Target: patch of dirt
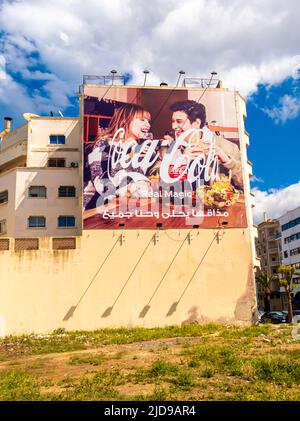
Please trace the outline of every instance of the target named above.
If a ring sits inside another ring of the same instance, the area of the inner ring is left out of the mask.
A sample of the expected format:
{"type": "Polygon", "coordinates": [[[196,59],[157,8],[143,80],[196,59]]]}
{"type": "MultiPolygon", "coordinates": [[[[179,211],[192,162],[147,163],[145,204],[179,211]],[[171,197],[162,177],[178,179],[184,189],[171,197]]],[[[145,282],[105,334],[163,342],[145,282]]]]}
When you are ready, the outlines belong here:
{"type": "MultiPolygon", "coordinates": [[[[226,345],[236,347],[237,353],[241,357],[264,355],[273,353],[286,355],[293,350],[299,349],[299,342],[288,341],[286,337],[279,331],[274,329],[268,334],[249,339],[249,346],[239,346],[236,338],[226,339],[215,334],[204,337],[191,337],[171,338],[123,344],[102,345],[84,350],[68,352],[52,353],[41,355],[8,356],[6,361],[0,361],[0,370],[25,370],[37,376],[41,383],[40,394],[45,395],[59,395],[67,391],[71,392],[83,376],[90,377],[100,371],[105,370],[110,373],[118,369],[123,376],[129,375],[128,381],[124,384],[113,387],[123,396],[151,395],[155,388],[155,379],[150,383],[140,384],[130,383],[135,381],[131,374],[136,374],[137,369],[149,369],[154,360],[160,360],[188,369],[187,363],[193,355],[182,355],[183,351],[187,351],[200,344],[217,345],[226,345]],[[266,342],[265,338],[271,340],[266,342]]],[[[216,390],[219,390],[220,396],[229,395],[233,393],[230,388],[226,390],[226,385],[237,386],[241,380],[236,377],[217,374],[210,378],[202,378],[196,367],[193,373],[199,385],[186,391],[178,389],[176,398],[188,399],[192,397],[199,399],[207,399],[211,393],[217,398],[216,390]]],[[[169,390],[171,384],[166,384],[166,389],[169,390]]],[[[171,397],[173,392],[169,392],[171,397]]]]}
{"type": "MultiPolygon", "coordinates": [[[[95,373],[100,370],[113,370],[122,369],[122,374],[127,374],[132,370],[149,367],[153,361],[163,357],[167,353],[169,362],[179,362],[179,355],[181,352],[183,344],[196,344],[201,342],[201,338],[171,338],[151,341],[140,342],[129,344],[104,345],[86,350],[58,353],[47,354],[47,357],[39,355],[21,357],[12,359],[19,364],[15,365],[17,369],[24,369],[37,374],[43,379],[50,379],[54,382],[58,382],[67,378],[71,378],[75,379],[90,373],[95,373]],[[70,364],[71,357],[92,357],[98,354],[103,355],[104,361],[98,365],[93,365],[88,363],[70,364]]],[[[4,361],[0,362],[0,370],[10,370],[14,368],[11,364],[12,358],[8,361],[4,361]]]]}
{"type": "Polygon", "coordinates": [[[148,395],[154,392],[154,388],[153,384],[137,384],[127,383],[127,384],[116,386],[115,389],[117,391],[122,395],[128,396],[143,395],[148,395]]]}

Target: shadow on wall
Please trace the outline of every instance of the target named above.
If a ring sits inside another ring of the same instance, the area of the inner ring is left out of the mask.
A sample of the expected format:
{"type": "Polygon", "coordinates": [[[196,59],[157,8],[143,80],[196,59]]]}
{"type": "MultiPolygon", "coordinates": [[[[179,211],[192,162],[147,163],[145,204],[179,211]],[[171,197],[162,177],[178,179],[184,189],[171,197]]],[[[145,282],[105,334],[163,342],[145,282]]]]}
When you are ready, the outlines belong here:
{"type": "MultiPolygon", "coordinates": [[[[96,279],[98,278],[103,267],[113,252],[118,242],[122,247],[122,233],[115,241],[96,271],[88,285],[78,299],[76,304],[72,305],[64,316],[63,321],[69,320],[73,315],[79,305],[86,295],[89,289],[96,279]]],[[[190,231],[181,242],[174,255],[171,261],[167,266],[162,276],[154,289],[151,296],[140,312],[139,314],[139,318],[145,318],[151,307],[152,300],[156,296],[159,289],[163,282],[166,278],[169,271],[184,245],[190,243],[188,241],[191,231],[190,231]]],[[[213,237],[200,260],[196,266],[192,275],[187,281],[187,282],[183,287],[182,291],[179,291],[178,300],[172,303],[165,317],[169,317],[176,312],[178,306],[189,287],[210,249],[213,244],[218,239],[219,229],[213,236],[213,237]]],[[[139,264],[145,256],[150,245],[155,243],[155,235],[150,237],[150,238],[135,264],[134,265],[129,275],[126,279],[112,304],[105,309],[101,316],[102,318],[106,318],[110,316],[119,299],[136,270],[139,264]]],[[[197,307],[191,307],[189,320],[195,321],[198,318],[197,307]]]]}
{"type": "Polygon", "coordinates": [[[189,324],[193,323],[196,324],[200,323],[202,318],[198,313],[199,309],[197,306],[194,306],[190,308],[188,312],[189,317],[186,320],[182,321],[182,325],[189,324]]]}

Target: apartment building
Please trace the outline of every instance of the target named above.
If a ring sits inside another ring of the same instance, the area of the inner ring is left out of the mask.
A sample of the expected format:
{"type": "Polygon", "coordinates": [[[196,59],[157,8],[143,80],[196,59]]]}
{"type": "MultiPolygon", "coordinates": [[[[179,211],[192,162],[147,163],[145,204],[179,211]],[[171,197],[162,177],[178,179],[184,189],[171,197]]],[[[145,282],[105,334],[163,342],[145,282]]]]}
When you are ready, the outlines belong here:
{"type": "Polygon", "coordinates": [[[280,265],[280,244],[277,239],[280,232],[280,225],[278,219],[268,219],[266,215],[265,216],[264,221],[258,225],[257,230],[258,235],[256,239],[256,245],[257,255],[260,260],[261,271],[266,272],[271,276],[277,274],[277,269],[280,265]]]}
{"type": "MultiPolygon", "coordinates": [[[[215,130],[222,129],[233,144],[239,145],[243,188],[227,221],[212,215],[216,223],[206,226],[192,225],[168,228],[155,223],[154,228],[141,229],[138,225],[129,229],[125,223],[113,228],[109,225],[103,229],[82,228],[83,163],[83,146],[88,147],[92,136],[96,136],[99,121],[109,115],[99,116],[94,108],[84,112],[83,101],[91,97],[96,98],[95,104],[104,100],[97,85],[84,85],[80,98],[80,118],[47,117],[29,116],[29,121],[13,131],[5,130],[0,146],[0,286],[3,293],[0,297],[0,335],[50,331],[60,327],[72,330],[127,326],[151,327],[196,322],[218,322],[241,325],[249,325],[257,320],[255,290],[254,269],[257,265],[254,240],[255,230],[252,219],[253,196],[250,191],[249,177],[252,173],[252,165],[247,158],[249,136],[245,129],[246,107],[244,99],[237,93],[220,87],[192,88],[187,92],[186,88],[174,87],[171,99],[169,87],[156,87],[152,99],[146,92],[150,87],[110,87],[109,95],[117,94],[120,101],[139,104],[148,95],[147,107],[153,107],[153,115],[166,100],[195,99],[201,97],[207,108],[209,121],[223,121],[215,130]]],[[[166,107],[166,116],[162,112],[161,120],[168,128],[171,123],[171,111],[166,107]]],[[[107,108],[114,104],[115,98],[108,98],[107,108]]]]}
{"type": "Polygon", "coordinates": [[[45,237],[59,237],[80,235],[82,222],[81,211],[81,189],[80,174],[81,148],[79,122],[79,118],[49,117],[30,117],[28,122],[11,132],[7,128],[0,144],[0,237],[28,238],[45,237]]]}
{"type": "MultiPolygon", "coordinates": [[[[281,235],[280,237],[282,253],[282,265],[293,266],[299,270],[300,266],[300,206],[287,212],[279,218],[279,222],[281,230],[281,235]]],[[[295,302],[296,306],[300,308],[300,284],[296,286],[293,292],[295,298],[295,302]]]]}
{"type": "MultiPolygon", "coordinates": [[[[280,265],[280,241],[278,241],[278,236],[280,236],[280,225],[278,219],[268,219],[266,213],[264,216],[264,221],[258,225],[257,229],[256,248],[257,256],[260,260],[260,271],[268,273],[269,276],[273,276],[277,274],[277,269],[280,265]]],[[[279,283],[275,280],[271,285],[270,306],[272,311],[281,310],[282,308],[282,300],[279,283]]],[[[263,293],[260,285],[258,283],[257,288],[258,303],[260,308],[263,308],[263,293]]]]}
{"type": "Polygon", "coordinates": [[[300,207],[297,207],[296,209],[289,211],[283,215],[279,218],[279,222],[281,227],[281,237],[282,259],[282,264],[294,266],[298,268],[300,267],[300,207]]]}

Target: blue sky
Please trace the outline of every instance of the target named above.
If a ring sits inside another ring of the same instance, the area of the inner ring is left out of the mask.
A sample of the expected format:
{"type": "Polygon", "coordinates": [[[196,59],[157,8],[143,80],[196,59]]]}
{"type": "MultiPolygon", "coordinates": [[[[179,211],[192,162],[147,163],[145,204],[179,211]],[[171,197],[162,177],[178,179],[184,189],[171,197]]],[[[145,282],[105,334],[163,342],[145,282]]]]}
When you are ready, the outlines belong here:
{"type": "Polygon", "coordinates": [[[272,87],[267,87],[261,84],[258,88],[258,92],[252,95],[247,102],[247,113],[246,128],[250,134],[250,147],[248,151],[248,157],[253,163],[253,173],[260,181],[253,180],[252,185],[258,187],[266,189],[275,188],[284,188],[292,184],[297,183],[300,179],[300,164],[299,160],[300,154],[300,136],[299,132],[300,122],[300,110],[296,114],[291,116],[291,110],[284,110],[281,103],[282,97],[287,96],[295,98],[299,101],[299,80],[294,80],[289,78],[280,85],[272,87]],[[266,109],[271,114],[275,110],[280,110],[276,115],[272,117],[267,114],[266,109]]]}
{"type": "Polygon", "coordinates": [[[250,134],[250,145],[248,156],[253,163],[254,178],[251,184],[256,196],[255,220],[259,223],[265,210],[270,217],[276,217],[288,210],[300,205],[300,180],[299,167],[300,141],[298,131],[300,120],[299,52],[300,38],[299,29],[300,9],[298,0],[265,0],[261,2],[257,0],[234,0],[227,2],[220,0],[188,0],[181,2],[174,0],[138,0],[87,0],[83,2],[76,0],[50,0],[43,2],[36,0],[0,0],[0,122],[6,114],[14,117],[14,127],[24,122],[21,114],[28,112],[47,115],[51,111],[57,114],[59,109],[66,116],[78,115],[77,91],[83,74],[108,74],[113,67],[121,74],[130,73],[134,84],[143,84],[143,69],[149,69],[148,84],[157,86],[163,80],[174,86],[179,70],[183,69],[189,77],[206,77],[215,69],[226,87],[238,90],[247,98],[247,114],[246,127],[250,134]]]}

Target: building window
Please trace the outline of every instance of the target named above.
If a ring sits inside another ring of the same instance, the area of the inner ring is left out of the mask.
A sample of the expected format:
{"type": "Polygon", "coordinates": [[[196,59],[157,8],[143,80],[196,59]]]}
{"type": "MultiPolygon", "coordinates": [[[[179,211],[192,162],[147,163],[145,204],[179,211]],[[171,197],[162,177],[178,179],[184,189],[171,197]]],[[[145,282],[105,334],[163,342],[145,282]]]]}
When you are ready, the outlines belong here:
{"type": "Polygon", "coordinates": [[[76,193],[76,188],[73,186],[60,186],[58,190],[59,196],[60,197],[75,197],[76,193]]]}
{"type": "Polygon", "coordinates": [[[285,238],[284,241],[285,244],[289,243],[293,241],[298,240],[300,239],[300,232],[297,233],[285,238]]]}
{"type": "Polygon", "coordinates": [[[300,247],[296,247],[298,248],[295,248],[290,251],[290,255],[292,256],[300,254],[300,247]]]}
{"type": "Polygon", "coordinates": [[[284,231],[293,227],[299,224],[300,224],[300,217],[299,217],[295,219],[288,222],[289,223],[284,224],[281,226],[281,230],[284,231]]]}
{"type": "Polygon", "coordinates": [[[50,142],[50,144],[53,145],[58,145],[65,144],[65,136],[63,135],[51,135],[49,136],[50,142]]]}
{"type": "Polygon", "coordinates": [[[3,203],[9,202],[8,201],[8,190],[6,190],[1,192],[0,193],[0,204],[3,203]]]}
{"type": "Polygon", "coordinates": [[[30,216],[28,219],[28,227],[31,228],[45,228],[46,226],[46,218],[43,216],[30,216]]]}
{"type": "Polygon", "coordinates": [[[288,258],[288,252],[286,251],[284,251],[284,258],[288,258]]]}
{"type": "Polygon", "coordinates": [[[58,228],[73,227],[75,227],[75,217],[73,216],[59,216],[58,219],[58,228]]]}
{"type": "Polygon", "coordinates": [[[29,189],[29,197],[38,197],[43,198],[47,197],[47,190],[45,186],[30,186],[29,189]]]}
{"type": "Polygon", "coordinates": [[[3,234],[5,234],[7,232],[6,229],[6,220],[1,220],[0,223],[0,235],[3,234]]]}
{"type": "Polygon", "coordinates": [[[48,159],[48,167],[65,167],[65,159],[61,158],[52,158],[48,159]]]}

